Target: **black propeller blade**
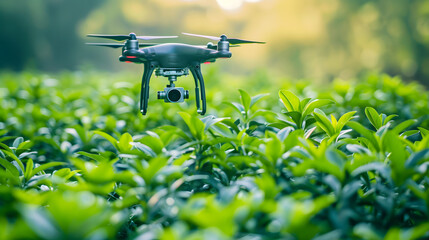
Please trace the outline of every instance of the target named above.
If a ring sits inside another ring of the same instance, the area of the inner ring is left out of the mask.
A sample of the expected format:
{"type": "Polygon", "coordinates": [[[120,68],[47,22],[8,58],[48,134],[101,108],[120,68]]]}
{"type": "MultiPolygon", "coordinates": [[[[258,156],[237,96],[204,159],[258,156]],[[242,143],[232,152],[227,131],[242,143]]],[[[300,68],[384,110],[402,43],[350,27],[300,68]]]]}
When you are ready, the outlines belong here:
{"type": "MultiPolygon", "coordinates": [[[[124,45],[126,44],[114,43],[86,43],[87,45],[100,46],[108,47],[113,48],[118,48],[126,46],[124,45]]],[[[139,43],[139,47],[148,47],[158,45],[157,43],[139,43]]]]}
{"type": "Polygon", "coordinates": [[[196,34],[186,33],[182,33],[182,34],[190,36],[200,37],[210,39],[216,41],[220,41],[221,38],[219,37],[212,36],[202,35],[196,34]]]}
{"type": "Polygon", "coordinates": [[[108,47],[113,48],[119,48],[124,46],[124,44],[108,43],[86,43],[87,45],[100,46],[108,47]]]}
{"type": "MultiPolygon", "coordinates": [[[[250,43],[265,44],[265,42],[253,41],[240,39],[234,38],[226,38],[227,41],[231,44],[246,44],[250,43]]],[[[219,41],[221,40],[221,37],[210,36],[204,35],[195,34],[187,33],[181,33],[185,35],[198,37],[207,38],[212,40],[219,41]]]]}
{"type": "MultiPolygon", "coordinates": [[[[208,48],[213,50],[217,50],[218,46],[216,45],[209,45],[211,46],[205,45],[195,45],[195,46],[203,48],[208,48]]],[[[232,45],[229,47],[240,47],[240,45],[232,45]]]]}
{"type": "Polygon", "coordinates": [[[128,34],[130,35],[113,35],[95,34],[89,34],[86,36],[91,37],[104,38],[113,40],[117,41],[132,40],[140,39],[144,40],[161,39],[173,38],[177,38],[179,36],[137,36],[133,33],[128,34]]]}

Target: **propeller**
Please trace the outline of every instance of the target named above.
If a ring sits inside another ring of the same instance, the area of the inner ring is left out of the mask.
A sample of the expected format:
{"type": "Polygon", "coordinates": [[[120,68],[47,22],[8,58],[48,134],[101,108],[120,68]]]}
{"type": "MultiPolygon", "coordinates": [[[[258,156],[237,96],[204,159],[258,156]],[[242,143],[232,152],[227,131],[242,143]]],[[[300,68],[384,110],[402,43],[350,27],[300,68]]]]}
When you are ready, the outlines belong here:
{"type": "Polygon", "coordinates": [[[213,40],[218,41],[222,40],[223,36],[227,42],[228,41],[231,44],[246,44],[250,43],[265,44],[265,42],[261,42],[255,41],[246,40],[234,38],[228,38],[224,35],[223,35],[220,37],[211,36],[195,34],[187,33],[182,33],[182,34],[190,36],[206,38],[213,40]]]}
{"type": "MultiPolygon", "coordinates": [[[[126,46],[124,45],[126,44],[114,43],[86,43],[87,45],[100,46],[108,47],[113,48],[118,48],[126,46]]],[[[157,43],[139,43],[139,47],[148,47],[158,45],[157,43]]]]}
{"type": "Polygon", "coordinates": [[[131,33],[128,35],[113,35],[95,34],[89,34],[86,36],[91,37],[104,38],[113,40],[117,41],[132,40],[140,39],[144,40],[161,39],[173,38],[177,38],[179,36],[136,36],[135,33],[131,33]]]}

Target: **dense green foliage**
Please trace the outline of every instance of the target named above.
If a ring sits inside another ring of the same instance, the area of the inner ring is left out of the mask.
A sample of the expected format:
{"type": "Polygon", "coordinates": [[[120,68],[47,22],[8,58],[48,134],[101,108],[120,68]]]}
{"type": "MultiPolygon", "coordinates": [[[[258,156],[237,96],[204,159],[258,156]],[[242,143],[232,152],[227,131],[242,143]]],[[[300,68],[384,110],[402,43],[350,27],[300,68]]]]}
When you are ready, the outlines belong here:
{"type": "MultiPolygon", "coordinates": [[[[428,94],[420,85],[403,83],[400,79],[381,75],[373,75],[356,82],[335,81],[325,88],[313,87],[307,82],[283,83],[278,94],[249,94],[244,90],[214,88],[209,82],[216,80],[216,73],[208,73],[209,96],[209,115],[202,117],[196,115],[193,104],[165,104],[151,98],[148,116],[140,116],[138,109],[139,84],[127,82],[128,76],[108,76],[92,73],[66,73],[54,79],[44,75],[25,73],[0,75],[0,239],[96,239],[115,238],[164,239],[373,239],[421,239],[429,237],[429,117],[428,94]]],[[[263,81],[256,77],[247,81],[258,89],[267,89],[263,81]]]]}

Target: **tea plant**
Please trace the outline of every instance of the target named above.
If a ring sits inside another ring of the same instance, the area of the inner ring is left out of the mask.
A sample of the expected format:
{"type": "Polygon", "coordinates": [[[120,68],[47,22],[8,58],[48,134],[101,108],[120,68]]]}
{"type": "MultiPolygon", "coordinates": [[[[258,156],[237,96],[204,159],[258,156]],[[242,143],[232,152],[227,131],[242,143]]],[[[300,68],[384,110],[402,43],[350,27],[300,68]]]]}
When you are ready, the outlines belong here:
{"type": "Polygon", "coordinates": [[[261,94],[253,96],[243,90],[212,90],[230,96],[222,99],[212,93],[208,94],[210,114],[202,117],[194,113],[193,104],[166,105],[150,98],[151,109],[146,117],[138,116],[138,85],[125,80],[126,76],[109,76],[98,73],[65,73],[57,79],[37,74],[4,74],[0,75],[0,239],[320,239],[425,239],[429,237],[429,120],[428,93],[415,83],[409,84],[385,75],[372,75],[357,82],[336,81],[327,89],[320,88],[316,91],[311,86],[298,83],[287,89],[278,89],[278,94],[261,94]]]}

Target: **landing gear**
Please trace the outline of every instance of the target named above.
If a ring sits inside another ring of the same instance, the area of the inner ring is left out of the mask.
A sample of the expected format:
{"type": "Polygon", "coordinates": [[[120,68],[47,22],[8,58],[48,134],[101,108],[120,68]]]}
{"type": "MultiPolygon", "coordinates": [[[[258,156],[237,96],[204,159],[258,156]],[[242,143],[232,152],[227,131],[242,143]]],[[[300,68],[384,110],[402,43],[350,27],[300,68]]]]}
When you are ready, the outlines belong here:
{"type": "Polygon", "coordinates": [[[195,83],[196,104],[197,108],[197,112],[203,116],[206,112],[206,100],[204,82],[200,68],[200,64],[194,64],[188,68],[177,69],[157,68],[155,70],[155,64],[149,62],[144,64],[144,70],[142,80],[141,90],[140,105],[141,114],[146,115],[147,111],[148,102],[149,94],[149,85],[150,79],[154,71],[155,71],[156,76],[162,76],[167,77],[170,83],[164,90],[158,92],[158,99],[162,99],[166,102],[172,103],[183,102],[184,100],[189,98],[189,92],[183,88],[175,87],[174,83],[178,77],[189,74],[188,69],[190,70],[193,76],[195,83]],[[202,103],[202,110],[201,107],[201,101],[202,103]]]}

